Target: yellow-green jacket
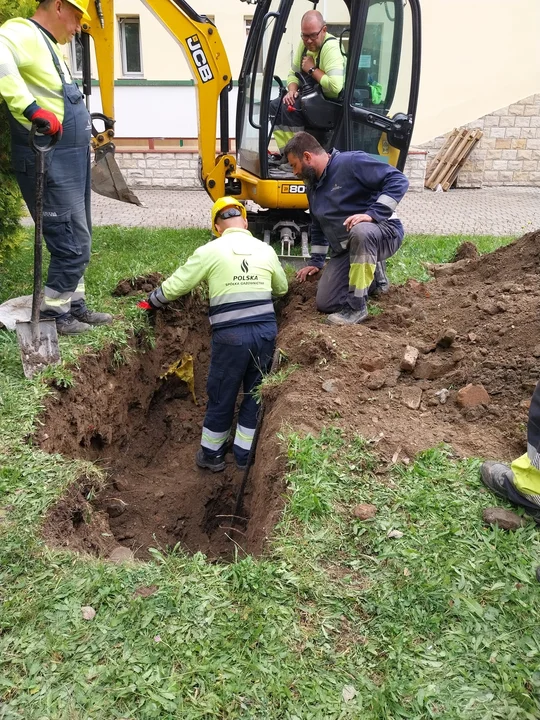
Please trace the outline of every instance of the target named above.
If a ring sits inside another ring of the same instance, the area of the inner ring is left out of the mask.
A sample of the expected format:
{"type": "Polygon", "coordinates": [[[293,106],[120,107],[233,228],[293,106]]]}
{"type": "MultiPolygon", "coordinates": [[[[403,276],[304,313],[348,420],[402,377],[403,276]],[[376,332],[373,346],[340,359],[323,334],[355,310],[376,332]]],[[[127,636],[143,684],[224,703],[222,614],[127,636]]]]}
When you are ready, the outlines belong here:
{"type": "Polygon", "coordinates": [[[176,270],[151,296],[154,304],[163,305],[189,292],[203,280],[207,280],[209,287],[209,319],[213,329],[255,322],[275,321],[275,314],[271,296],[282,296],[287,292],[288,286],[286,277],[273,248],[253,237],[249,231],[237,228],[228,228],[220,237],[198,248],[183,265],[176,270]]]}
{"type": "Polygon", "coordinates": [[[318,52],[307,51],[302,41],[298,47],[294,56],[290,72],[287,78],[287,86],[294,82],[298,85],[298,79],[295,73],[301,71],[302,56],[306,55],[312,57],[316,63],[319,57],[318,67],[325,73],[321,79],[320,83],[324,96],[330,99],[336,99],[343,88],[345,76],[345,59],[341,52],[339,39],[327,32],[324,43],[318,52]]]}
{"type": "MultiPolygon", "coordinates": [[[[42,31],[32,21],[21,18],[7,20],[0,28],[0,92],[14,118],[29,130],[32,125],[24,115],[24,110],[34,103],[56,115],[61,123],[64,116],[64,104],[62,82],[56,69],[49,49],[42,31]]],[[[50,44],[58,57],[67,79],[71,75],[58,45],[50,40],[50,44]]]]}

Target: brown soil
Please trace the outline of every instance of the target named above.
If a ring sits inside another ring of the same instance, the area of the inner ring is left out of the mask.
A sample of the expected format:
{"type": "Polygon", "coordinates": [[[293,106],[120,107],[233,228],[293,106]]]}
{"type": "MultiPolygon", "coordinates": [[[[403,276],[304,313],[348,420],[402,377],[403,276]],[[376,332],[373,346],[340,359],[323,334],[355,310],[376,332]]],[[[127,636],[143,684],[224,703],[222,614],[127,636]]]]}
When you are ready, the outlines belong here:
{"type": "Polygon", "coordinates": [[[434,280],[426,284],[410,281],[377,300],[384,312],[358,327],[329,327],[315,309],[316,282],[294,284],[280,311],[279,346],[299,368],[266,396],[266,414],[242,514],[247,519],[234,526],[231,517],[242,476],[230,462],[222,474],[198,470],[194,462],[204,411],[204,389],[209,357],[209,334],[204,305],[194,297],[156,316],[156,348],[148,349],[137,337],[124,365],[114,365],[114,348],[82,361],[74,389],[56,392],[48,401],[41,430],[35,440],[44,450],[92,460],[105,469],[109,482],[90,505],[77,487],[50,512],[44,530],[48,541],[95,554],[106,554],[118,543],[132,549],[139,558],[149,557],[148,547],[170,548],[177,543],[188,552],[200,550],[214,557],[229,557],[234,548],[258,554],[281,513],[285,462],[276,434],[283,424],[305,434],[333,424],[374,441],[383,460],[395,462],[413,457],[419,450],[447,441],[459,455],[510,459],[524,451],[528,403],[540,372],[540,346],[536,345],[539,305],[540,233],[533,233],[488,256],[433,267],[434,280]],[[183,381],[159,378],[171,363],[187,352],[194,356],[197,406],[183,381]],[[489,404],[461,409],[456,402],[457,391],[470,383],[483,385],[490,397],[489,404]],[[399,369],[407,344],[421,351],[413,372],[399,369]],[[404,405],[408,393],[422,393],[418,410],[404,405]],[[106,508],[114,515],[122,502],[127,506],[117,517],[109,517],[106,508]]]}

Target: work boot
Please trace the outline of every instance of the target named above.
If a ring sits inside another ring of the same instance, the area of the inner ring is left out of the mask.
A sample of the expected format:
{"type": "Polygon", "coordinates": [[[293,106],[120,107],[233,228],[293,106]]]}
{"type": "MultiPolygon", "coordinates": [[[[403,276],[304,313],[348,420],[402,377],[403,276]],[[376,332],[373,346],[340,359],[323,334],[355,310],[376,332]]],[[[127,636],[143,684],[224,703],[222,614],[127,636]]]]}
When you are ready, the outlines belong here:
{"type": "Polygon", "coordinates": [[[107,313],[91,311],[86,307],[80,311],[72,309],[71,313],[76,319],[82,323],[85,323],[89,325],[107,325],[112,323],[113,319],[111,314],[107,313]]]}
{"type": "Polygon", "coordinates": [[[225,463],[224,456],[221,455],[216,457],[210,458],[206,456],[200,447],[196,454],[196,463],[198,467],[205,469],[209,469],[213,472],[218,472],[223,471],[225,467],[225,463]]]}
{"type": "Polygon", "coordinates": [[[490,491],[499,497],[508,500],[507,484],[513,480],[513,473],[510,467],[501,463],[490,461],[482,463],[480,470],[482,481],[490,491]]]}
{"type": "Polygon", "coordinates": [[[368,312],[366,306],[358,310],[355,310],[349,306],[345,306],[341,311],[328,315],[325,321],[329,324],[336,325],[349,325],[361,323],[368,317],[368,312]]]}
{"type": "Polygon", "coordinates": [[[56,323],[57,333],[61,335],[74,335],[86,332],[93,328],[90,324],[80,321],[71,314],[68,313],[56,319],[56,323]]]}

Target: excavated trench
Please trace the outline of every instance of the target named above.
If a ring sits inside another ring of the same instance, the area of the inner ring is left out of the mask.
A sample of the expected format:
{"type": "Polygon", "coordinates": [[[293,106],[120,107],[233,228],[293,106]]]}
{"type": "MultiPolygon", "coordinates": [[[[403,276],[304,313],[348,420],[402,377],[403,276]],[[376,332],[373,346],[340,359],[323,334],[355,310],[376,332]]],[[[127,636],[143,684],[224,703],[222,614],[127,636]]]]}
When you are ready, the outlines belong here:
{"type": "Polygon", "coordinates": [[[189,553],[201,551],[214,559],[228,559],[234,551],[257,554],[280,513],[280,470],[277,447],[264,448],[276,441],[266,439],[263,426],[256,462],[252,468],[240,517],[234,517],[237,496],[244,474],[236,469],[231,453],[224,473],[214,473],[196,468],[194,457],[199,446],[206,402],[205,385],[210,355],[210,336],[205,304],[196,298],[190,298],[157,315],[155,348],[147,347],[143,338],[136,339],[121,359],[117,348],[110,348],[97,356],[85,357],[77,374],[75,386],[67,391],[59,389],[49,401],[37,440],[42,449],[69,457],[90,460],[104,470],[107,479],[105,487],[97,490],[84,477],[52,508],[46,520],[44,534],[50,544],[108,557],[119,545],[128,548],[138,559],[149,559],[151,547],[167,553],[177,545],[189,553]],[[186,382],[173,375],[162,377],[169,367],[187,354],[193,358],[195,399],[186,382]]]}
{"type": "MultiPolygon", "coordinates": [[[[231,461],[221,475],[198,470],[194,461],[203,420],[210,341],[205,303],[194,297],[156,316],[155,347],[149,349],[144,338],[135,339],[123,362],[118,347],[83,359],[73,388],[55,392],[48,399],[42,429],[33,439],[46,451],[90,460],[104,468],[108,484],[97,492],[84,477],[49,512],[44,531],[49,543],[106,556],[120,544],[140,558],[148,558],[152,547],[166,551],[178,544],[187,552],[201,551],[213,558],[229,558],[234,550],[258,554],[281,513],[285,462],[277,437],[278,430],[318,434],[323,427],[338,426],[347,436],[362,436],[376,447],[383,475],[397,462],[409,463],[417,452],[444,442],[458,455],[510,461],[526,449],[525,427],[531,395],[540,375],[540,348],[537,329],[540,310],[540,232],[530,233],[491,254],[478,257],[475,248],[461,246],[453,263],[432,267],[433,279],[428,283],[408,281],[377,300],[383,312],[354,327],[327,326],[315,307],[316,282],[293,283],[280,311],[279,345],[297,370],[266,394],[266,410],[254,466],[251,470],[242,519],[231,518],[242,477],[231,461]],[[196,405],[185,383],[176,378],[161,379],[166,369],[188,352],[194,359],[196,405]]],[[[155,276],[133,286],[126,280],[118,286],[123,295],[146,291],[161,280],[155,276]]]]}

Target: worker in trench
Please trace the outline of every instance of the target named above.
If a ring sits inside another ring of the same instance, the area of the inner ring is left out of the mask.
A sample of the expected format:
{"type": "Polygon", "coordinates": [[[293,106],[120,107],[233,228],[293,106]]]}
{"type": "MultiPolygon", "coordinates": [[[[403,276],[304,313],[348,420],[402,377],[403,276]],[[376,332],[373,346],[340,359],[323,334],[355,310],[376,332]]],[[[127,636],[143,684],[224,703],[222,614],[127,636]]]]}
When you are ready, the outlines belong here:
{"type": "Polygon", "coordinates": [[[492,461],[484,462],[481,467],[481,478],[484,484],[496,495],[516,505],[523,507],[540,526],[540,382],[535,389],[531,400],[527,428],[527,452],[512,462],[510,466],[497,462],[492,461]]]}
{"type": "Polygon", "coordinates": [[[208,402],[202,431],[201,446],[196,455],[197,466],[216,472],[225,469],[225,451],[232,427],[237,396],[241,389],[243,396],[239,411],[232,452],[238,469],[245,469],[255,432],[259,407],[254,394],[264,375],[270,369],[277,335],[277,326],[272,296],[284,296],[288,289],[287,280],[274,249],[249,233],[244,204],[231,197],[222,197],[214,203],[211,214],[212,227],[218,237],[195,251],[160,287],[154,290],[140,306],[153,310],[164,309],[169,302],[188,293],[205,279],[209,286],[209,318],[212,329],[212,345],[207,387],[208,402]]]}
{"type": "Polygon", "coordinates": [[[6,104],[11,132],[11,163],[23,197],[34,220],[36,203],[36,161],[29,143],[30,131],[33,124],[39,130],[34,142],[46,146],[54,135],[59,140],[46,156],[46,176],[43,212],[43,236],[51,257],[40,310],[40,318],[55,320],[58,333],[65,335],[79,334],[91,330],[93,326],[113,323],[111,314],[91,310],[86,306],[84,273],[90,261],[92,226],[91,222],[90,159],[91,119],[82,95],[67,66],[60,46],[69,43],[81,29],[81,21],[90,19],[86,12],[89,0],[40,0],[33,17],[10,19],[0,27],[0,92],[6,104]]]}
{"type": "Polygon", "coordinates": [[[338,325],[359,324],[368,317],[367,299],[371,286],[379,284],[384,291],[389,287],[384,274],[384,261],[396,253],[403,241],[404,229],[395,212],[396,208],[408,189],[408,180],[402,172],[361,151],[340,152],[334,149],[330,154],[308,132],[299,132],[287,144],[284,151],[295,173],[306,185],[311,221],[311,261],[297,272],[297,277],[301,282],[321,271],[329,255],[329,259],[318,283],[316,299],[317,310],[328,314],[327,323],[338,325]]]}

